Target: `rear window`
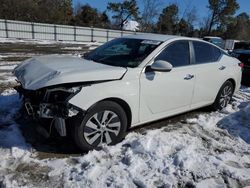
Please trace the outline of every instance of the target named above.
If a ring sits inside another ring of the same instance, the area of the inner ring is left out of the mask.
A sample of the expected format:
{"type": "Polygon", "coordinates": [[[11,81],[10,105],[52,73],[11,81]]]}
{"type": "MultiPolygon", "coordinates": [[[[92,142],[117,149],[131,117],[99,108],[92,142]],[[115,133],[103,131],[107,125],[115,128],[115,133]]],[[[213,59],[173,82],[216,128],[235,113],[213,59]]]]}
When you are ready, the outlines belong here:
{"type": "Polygon", "coordinates": [[[196,64],[210,63],[218,61],[222,53],[221,54],[221,50],[209,44],[202,42],[194,41],[193,44],[195,55],[195,60],[196,64]]]}
{"type": "Polygon", "coordinates": [[[212,38],[206,37],[202,39],[206,41],[207,41],[216,45],[222,48],[224,48],[224,44],[225,46],[224,41],[224,40],[220,38],[212,38]]]}

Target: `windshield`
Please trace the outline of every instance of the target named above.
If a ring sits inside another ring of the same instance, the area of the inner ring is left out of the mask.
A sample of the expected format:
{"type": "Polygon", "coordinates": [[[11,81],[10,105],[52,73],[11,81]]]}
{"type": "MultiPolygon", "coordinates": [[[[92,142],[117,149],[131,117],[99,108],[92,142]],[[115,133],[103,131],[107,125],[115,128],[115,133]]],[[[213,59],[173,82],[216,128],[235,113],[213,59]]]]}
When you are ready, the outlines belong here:
{"type": "Polygon", "coordinates": [[[160,45],[160,41],[151,40],[135,39],[123,38],[119,38],[108,42],[101,46],[97,48],[93,51],[85,54],[83,59],[92,60],[96,62],[113,66],[130,67],[137,67],[155,48],[160,45]]]}
{"type": "Polygon", "coordinates": [[[235,43],[234,49],[237,50],[250,50],[250,42],[239,42],[235,43]]]}

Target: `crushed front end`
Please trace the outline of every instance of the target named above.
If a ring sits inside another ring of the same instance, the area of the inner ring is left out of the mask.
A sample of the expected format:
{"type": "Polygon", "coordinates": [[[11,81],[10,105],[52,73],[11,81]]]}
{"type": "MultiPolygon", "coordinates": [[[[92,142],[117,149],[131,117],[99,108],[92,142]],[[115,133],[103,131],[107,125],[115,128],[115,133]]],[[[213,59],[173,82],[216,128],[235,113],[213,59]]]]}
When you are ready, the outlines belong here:
{"type": "Polygon", "coordinates": [[[73,105],[68,102],[71,98],[81,91],[82,87],[78,86],[72,87],[61,86],[50,88],[52,87],[43,88],[36,90],[29,90],[25,89],[20,85],[15,88],[19,94],[23,99],[23,104],[25,108],[28,115],[35,119],[50,119],[52,123],[55,127],[60,136],[66,136],[66,127],[65,120],[69,118],[77,115],[78,113],[82,113],[82,110],[73,105]]]}

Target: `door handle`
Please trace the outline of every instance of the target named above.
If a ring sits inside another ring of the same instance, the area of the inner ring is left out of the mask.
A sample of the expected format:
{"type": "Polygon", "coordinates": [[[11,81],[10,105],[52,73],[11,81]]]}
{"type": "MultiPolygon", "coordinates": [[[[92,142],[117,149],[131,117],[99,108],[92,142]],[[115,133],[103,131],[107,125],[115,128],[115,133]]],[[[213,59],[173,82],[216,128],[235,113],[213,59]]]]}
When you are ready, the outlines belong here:
{"type": "Polygon", "coordinates": [[[187,77],[184,77],[185,80],[189,80],[194,78],[194,75],[190,74],[189,74],[187,75],[185,76],[187,77]]]}
{"type": "Polygon", "coordinates": [[[219,67],[219,70],[223,70],[227,67],[226,66],[223,66],[219,67]]]}

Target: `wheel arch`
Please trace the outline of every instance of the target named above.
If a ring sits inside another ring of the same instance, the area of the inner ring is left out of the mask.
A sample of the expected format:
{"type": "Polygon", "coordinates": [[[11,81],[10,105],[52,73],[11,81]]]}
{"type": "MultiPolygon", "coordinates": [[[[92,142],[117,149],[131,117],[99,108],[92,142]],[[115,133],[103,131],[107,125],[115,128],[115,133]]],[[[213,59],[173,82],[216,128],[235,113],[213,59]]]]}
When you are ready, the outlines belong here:
{"type": "Polygon", "coordinates": [[[118,98],[113,98],[114,97],[110,98],[106,98],[98,102],[107,101],[111,101],[116,103],[120,105],[124,110],[124,111],[126,114],[128,122],[127,128],[128,130],[131,126],[132,120],[132,112],[130,107],[128,103],[122,99],[118,98]]]}
{"type": "Polygon", "coordinates": [[[224,83],[228,81],[230,81],[233,85],[234,92],[235,92],[236,86],[236,81],[232,78],[228,78],[230,79],[227,79],[224,83]]]}
{"type": "Polygon", "coordinates": [[[232,84],[233,88],[232,96],[234,94],[236,87],[236,83],[234,79],[232,78],[228,78],[230,79],[225,80],[219,90],[216,96],[212,105],[211,104],[211,109],[214,110],[220,110],[225,107],[221,107],[218,101],[223,88],[225,87],[224,85],[228,82],[230,82],[232,84]]]}

